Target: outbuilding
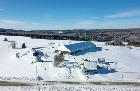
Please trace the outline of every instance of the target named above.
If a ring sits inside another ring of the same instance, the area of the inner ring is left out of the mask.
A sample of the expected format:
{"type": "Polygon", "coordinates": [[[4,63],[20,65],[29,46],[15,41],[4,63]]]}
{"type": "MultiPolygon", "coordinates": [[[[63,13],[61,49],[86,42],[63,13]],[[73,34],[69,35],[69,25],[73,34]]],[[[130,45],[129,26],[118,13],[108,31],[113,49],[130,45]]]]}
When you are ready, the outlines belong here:
{"type": "Polygon", "coordinates": [[[96,73],[97,71],[97,61],[92,61],[88,59],[82,59],[78,62],[79,66],[79,67],[82,73],[92,72],[96,73]]]}

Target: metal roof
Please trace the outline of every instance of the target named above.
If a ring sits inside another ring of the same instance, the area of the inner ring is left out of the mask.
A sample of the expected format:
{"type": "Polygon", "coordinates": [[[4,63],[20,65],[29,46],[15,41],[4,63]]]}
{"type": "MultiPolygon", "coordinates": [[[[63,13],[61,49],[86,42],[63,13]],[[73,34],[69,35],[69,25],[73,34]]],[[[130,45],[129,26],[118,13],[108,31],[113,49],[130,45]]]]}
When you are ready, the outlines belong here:
{"type": "Polygon", "coordinates": [[[75,43],[73,44],[63,45],[72,52],[76,51],[81,50],[88,47],[96,47],[96,45],[90,41],[86,41],[86,42],[75,43]]]}

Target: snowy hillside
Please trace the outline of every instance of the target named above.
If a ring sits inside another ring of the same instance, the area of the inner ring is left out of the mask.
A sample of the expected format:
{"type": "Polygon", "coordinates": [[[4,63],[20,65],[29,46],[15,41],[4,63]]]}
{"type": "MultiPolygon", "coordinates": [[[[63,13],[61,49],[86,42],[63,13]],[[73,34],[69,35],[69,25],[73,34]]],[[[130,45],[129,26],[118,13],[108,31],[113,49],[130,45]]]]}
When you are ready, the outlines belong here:
{"type": "Polygon", "coordinates": [[[44,81],[114,81],[119,82],[117,81],[136,82],[140,82],[140,52],[140,48],[132,47],[132,49],[126,46],[125,47],[119,46],[107,46],[102,42],[97,42],[91,41],[98,47],[102,48],[102,50],[100,51],[95,51],[91,49],[80,53],[78,53],[75,55],[65,55],[65,60],[69,60],[69,64],[67,66],[59,68],[53,67],[54,54],[55,55],[57,54],[55,53],[54,53],[57,48],[59,44],[79,43],[81,41],[61,40],[54,40],[36,39],[32,39],[28,37],[14,36],[0,36],[0,81],[6,80],[17,81],[27,81],[25,80],[35,81],[36,77],[38,76],[44,81]],[[97,62],[98,58],[105,58],[105,64],[98,64],[98,66],[102,67],[102,69],[98,69],[96,74],[91,72],[87,74],[82,74],[80,69],[77,67],[72,66],[77,62],[82,59],[80,58],[89,59],[97,62]],[[38,51],[43,54],[42,55],[42,60],[45,62],[35,62],[35,56],[33,56],[34,51],[38,51]],[[17,45],[17,49],[13,49],[10,45],[11,41],[16,41],[17,45]],[[23,49],[21,49],[22,42],[26,44],[27,48],[23,49]],[[10,41],[3,41],[5,37],[6,38],[10,41]]]}

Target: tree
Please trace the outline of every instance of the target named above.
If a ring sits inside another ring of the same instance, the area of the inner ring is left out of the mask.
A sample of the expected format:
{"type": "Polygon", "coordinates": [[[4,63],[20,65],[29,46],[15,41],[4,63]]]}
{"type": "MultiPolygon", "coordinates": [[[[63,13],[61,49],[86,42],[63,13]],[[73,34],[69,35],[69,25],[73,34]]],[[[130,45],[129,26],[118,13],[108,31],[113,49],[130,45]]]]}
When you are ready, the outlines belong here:
{"type": "Polygon", "coordinates": [[[63,53],[61,53],[54,56],[54,64],[52,64],[56,67],[59,67],[59,65],[64,59],[63,53]]]}
{"type": "Polygon", "coordinates": [[[22,45],[22,48],[26,48],[26,46],[24,42],[22,45]]]}
{"type": "Polygon", "coordinates": [[[8,41],[8,39],[6,38],[2,41],[8,41]]]}
{"type": "Polygon", "coordinates": [[[11,42],[11,46],[14,50],[16,47],[17,43],[14,41],[11,42]]]}

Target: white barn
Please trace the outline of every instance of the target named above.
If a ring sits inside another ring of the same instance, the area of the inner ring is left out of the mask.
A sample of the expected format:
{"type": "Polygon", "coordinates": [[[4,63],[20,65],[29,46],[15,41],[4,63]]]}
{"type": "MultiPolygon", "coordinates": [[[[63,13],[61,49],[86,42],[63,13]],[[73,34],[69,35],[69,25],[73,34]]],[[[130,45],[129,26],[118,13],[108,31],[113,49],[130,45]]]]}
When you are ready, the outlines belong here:
{"type": "Polygon", "coordinates": [[[91,49],[92,48],[96,48],[96,45],[90,41],[85,41],[87,42],[82,42],[69,44],[65,45],[64,44],[60,44],[59,47],[56,48],[56,51],[60,51],[65,54],[67,53],[71,54],[75,54],[79,52],[81,52],[85,50],[91,49]]]}

